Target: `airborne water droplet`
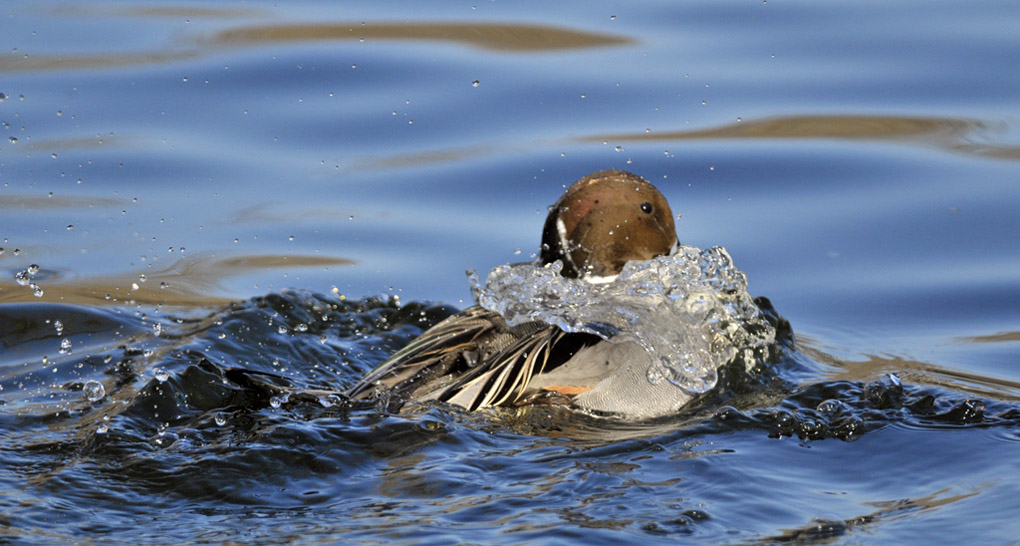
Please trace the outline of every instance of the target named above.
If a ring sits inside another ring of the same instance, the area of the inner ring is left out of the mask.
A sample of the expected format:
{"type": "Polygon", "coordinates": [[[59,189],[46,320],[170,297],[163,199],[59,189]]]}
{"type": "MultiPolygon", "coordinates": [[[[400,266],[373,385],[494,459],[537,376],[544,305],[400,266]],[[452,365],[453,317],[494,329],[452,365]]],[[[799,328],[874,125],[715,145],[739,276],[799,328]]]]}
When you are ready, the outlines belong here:
{"type": "Polygon", "coordinates": [[[161,383],[166,382],[169,378],[169,373],[165,369],[159,368],[154,368],[153,373],[155,379],[161,383]]]}
{"type": "Polygon", "coordinates": [[[87,400],[94,402],[101,400],[105,395],[105,388],[101,382],[94,380],[88,380],[83,387],[83,393],[87,400]]]}

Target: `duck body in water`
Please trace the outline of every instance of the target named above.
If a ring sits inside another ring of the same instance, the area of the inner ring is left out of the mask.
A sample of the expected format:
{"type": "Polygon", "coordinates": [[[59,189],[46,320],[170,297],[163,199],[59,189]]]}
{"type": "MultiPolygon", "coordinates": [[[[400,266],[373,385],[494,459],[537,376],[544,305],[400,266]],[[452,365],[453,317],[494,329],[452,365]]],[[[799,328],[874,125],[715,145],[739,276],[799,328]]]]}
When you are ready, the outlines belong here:
{"type": "MultiPolygon", "coordinates": [[[[566,404],[581,409],[636,418],[648,418],[677,412],[696,395],[667,381],[649,382],[648,371],[655,363],[646,349],[632,340],[608,340],[592,333],[567,331],[538,320],[511,325],[499,313],[475,305],[436,324],[359,381],[347,394],[353,400],[383,399],[388,410],[397,411],[408,401],[440,400],[472,410],[488,407],[511,407],[532,404],[566,404]]],[[[552,207],[543,228],[540,264],[561,263],[560,275],[591,283],[612,283],[631,260],[648,260],[671,253],[678,245],[672,212],[664,196],[649,182],[629,172],[609,170],[591,174],[572,184],[552,207]]]]}

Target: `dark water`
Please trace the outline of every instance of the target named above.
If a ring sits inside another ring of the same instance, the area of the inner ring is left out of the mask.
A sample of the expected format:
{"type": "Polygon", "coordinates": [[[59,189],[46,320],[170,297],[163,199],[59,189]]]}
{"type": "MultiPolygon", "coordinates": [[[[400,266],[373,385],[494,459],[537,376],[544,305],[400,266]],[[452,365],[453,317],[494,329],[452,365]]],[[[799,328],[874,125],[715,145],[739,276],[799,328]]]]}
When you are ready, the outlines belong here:
{"type": "Polygon", "coordinates": [[[1020,134],[1020,10],[1014,2],[841,4],[758,0],[677,4],[329,3],[10,3],[0,12],[0,543],[622,543],[1020,543],[1020,530],[1020,134]],[[672,203],[683,243],[727,248],[757,296],[769,296],[797,338],[751,376],[729,371],[720,386],[682,414],[650,422],[624,423],[548,408],[469,414],[444,406],[420,406],[403,415],[347,406],[332,396],[437,320],[471,303],[464,271],[525,259],[536,250],[546,209],[568,183],[588,172],[610,167],[630,169],[654,182],[672,203]],[[295,394],[275,398],[271,384],[295,394]]]}

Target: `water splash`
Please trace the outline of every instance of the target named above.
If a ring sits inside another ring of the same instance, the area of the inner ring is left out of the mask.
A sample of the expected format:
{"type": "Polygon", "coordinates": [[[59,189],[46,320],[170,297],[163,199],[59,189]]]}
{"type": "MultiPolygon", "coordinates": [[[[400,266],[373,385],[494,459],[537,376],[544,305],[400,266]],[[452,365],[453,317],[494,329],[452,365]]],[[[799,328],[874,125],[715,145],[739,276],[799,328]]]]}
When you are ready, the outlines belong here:
{"type": "Polygon", "coordinates": [[[722,246],[705,249],[681,245],[672,254],[649,260],[629,262],[615,281],[603,285],[561,277],[559,262],[544,266],[533,263],[498,266],[491,271],[483,287],[474,271],[468,271],[475,300],[484,308],[500,313],[511,325],[538,320],[556,326],[566,331],[591,333],[613,342],[634,341],[644,347],[654,361],[645,374],[654,385],[664,380],[693,393],[705,392],[716,385],[718,368],[740,355],[749,368],[775,338],[775,330],[765,319],[746,290],[746,276],[734,266],[728,253],[722,246]]]}

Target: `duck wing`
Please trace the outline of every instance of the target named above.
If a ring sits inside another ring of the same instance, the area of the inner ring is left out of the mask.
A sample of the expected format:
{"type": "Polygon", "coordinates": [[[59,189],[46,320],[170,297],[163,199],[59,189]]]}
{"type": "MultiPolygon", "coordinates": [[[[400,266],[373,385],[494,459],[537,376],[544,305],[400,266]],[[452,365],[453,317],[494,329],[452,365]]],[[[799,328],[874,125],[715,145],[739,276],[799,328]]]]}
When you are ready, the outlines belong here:
{"type": "Polygon", "coordinates": [[[597,342],[600,338],[587,334],[568,334],[558,328],[537,321],[511,326],[497,313],[474,306],[446,319],[424,333],[358,382],[347,394],[353,400],[363,400],[386,395],[390,411],[397,411],[407,400],[440,400],[459,405],[471,410],[489,406],[513,405],[526,394],[532,378],[563,363],[579,349],[597,342]]]}

